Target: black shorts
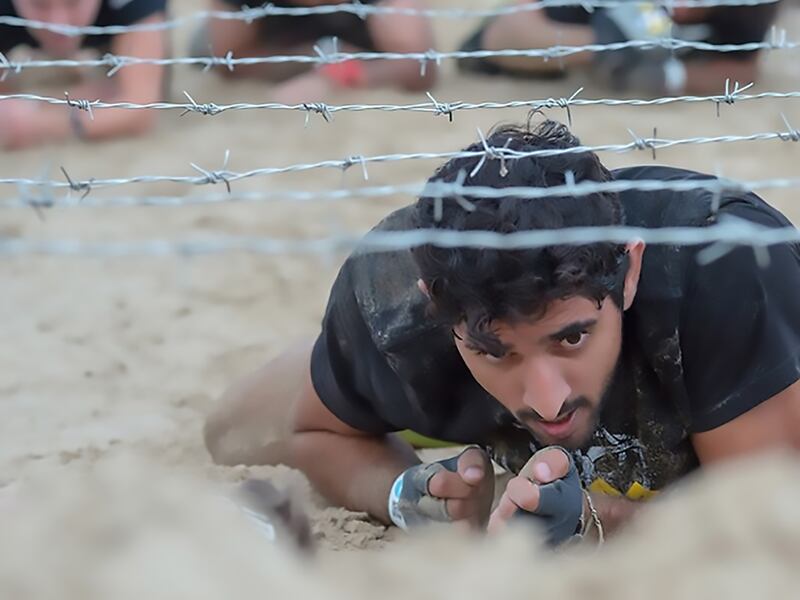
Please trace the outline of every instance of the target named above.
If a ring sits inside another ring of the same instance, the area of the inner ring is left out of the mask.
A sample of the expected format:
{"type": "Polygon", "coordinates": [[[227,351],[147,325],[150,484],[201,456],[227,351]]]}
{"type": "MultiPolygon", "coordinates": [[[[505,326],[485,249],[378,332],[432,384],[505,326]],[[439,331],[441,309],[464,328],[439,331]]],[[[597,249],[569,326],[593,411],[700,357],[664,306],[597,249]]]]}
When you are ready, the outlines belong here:
{"type": "MultiPolygon", "coordinates": [[[[369,52],[376,50],[365,20],[354,14],[343,12],[335,12],[330,14],[316,14],[304,16],[293,16],[281,15],[269,16],[253,21],[260,28],[263,38],[280,46],[316,41],[324,37],[336,37],[343,42],[369,52]]],[[[277,7],[298,7],[290,2],[279,0],[271,3],[277,7]]],[[[224,0],[234,10],[241,8],[242,0],[224,0]]],[[[262,3],[256,3],[253,8],[259,7],[262,3]]],[[[372,4],[368,0],[362,4],[372,4]]]]}
{"type": "Polygon", "coordinates": [[[591,16],[589,12],[582,8],[578,7],[547,7],[544,10],[547,17],[551,20],[562,23],[571,24],[581,24],[586,25],[590,24],[590,20],[591,16]]]}

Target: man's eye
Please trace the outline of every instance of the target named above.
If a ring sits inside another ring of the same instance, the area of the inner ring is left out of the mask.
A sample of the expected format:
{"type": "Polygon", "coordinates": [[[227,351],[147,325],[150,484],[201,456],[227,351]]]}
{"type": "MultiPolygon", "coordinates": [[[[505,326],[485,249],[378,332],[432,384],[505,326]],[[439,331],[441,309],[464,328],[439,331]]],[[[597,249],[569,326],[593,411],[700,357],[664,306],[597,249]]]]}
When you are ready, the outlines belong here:
{"type": "Polygon", "coordinates": [[[476,355],[492,363],[498,363],[502,361],[505,357],[505,355],[501,356],[497,356],[489,353],[485,351],[477,349],[473,349],[469,349],[476,355]]]}
{"type": "Polygon", "coordinates": [[[581,347],[585,342],[588,337],[588,332],[585,331],[581,332],[577,332],[571,333],[564,337],[560,341],[560,345],[567,349],[575,349],[581,347]]]}
{"type": "Polygon", "coordinates": [[[484,357],[488,362],[496,364],[500,363],[504,360],[505,356],[506,355],[500,356],[498,356],[487,353],[484,353],[484,357]]]}

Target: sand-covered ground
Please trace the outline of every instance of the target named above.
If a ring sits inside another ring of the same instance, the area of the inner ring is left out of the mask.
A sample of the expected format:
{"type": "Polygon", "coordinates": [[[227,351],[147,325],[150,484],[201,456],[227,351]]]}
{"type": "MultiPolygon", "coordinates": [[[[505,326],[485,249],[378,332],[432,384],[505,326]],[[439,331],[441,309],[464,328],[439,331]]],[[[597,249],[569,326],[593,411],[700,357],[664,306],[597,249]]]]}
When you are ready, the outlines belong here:
{"type": "MultiPolygon", "coordinates": [[[[790,581],[800,553],[800,492],[795,465],[774,461],[708,485],[643,524],[641,534],[610,550],[604,560],[562,558],[559,564],[574,583],[566,584],[541,565],[554,564],[515,538],[480,546],[439,542],[349,560],[340,572],[335,561],[310,578],[292,558],[267,547],[209,494],[209,490],[255,474],[293,485],[311,504],[316,538],[323,549],[374,548],[398,536],[359,515],[323,505],[299,474],[284,468],[212,467],[201,441],[202,420],[228,382],[273,356],[294,339],[314,335],[341,256],[265,256],[240,254],[185,257],[68,258],[31,256],[0,259],[0,530],[0,594],[3,598],[286,597],[350,597],[367,589],[389,598],[481,597],[494,593],[523,598],[545,591],[548,597],[662,597],[687,569],[690,581],[727,581],[722,574],[751,569],[756,579],[723,590],[727,597],[744,597],[790,581]],[[100,581],[87,582],[93,560],[104,561],[100,581]],[[121,550],[111,565],[107,548],[121,550]],[[446,578],[456,579],[452,591],[443,587],[446,578]],[[22,582],[41,586],[24,592],[22,582]]],[[[162,112],[157,132],[144,138],[0,154],[0,177],[61,177],[58,165],[80,179],[161,175],[196,175],[189,163],[219,169],[228,148],[233,171],[362,155],[457,150],[497,122],[525,119],[525,110],[456,112],[454,122],[428,114],[375,112],[339,113],[330,124],[313,114],[307,127],[303,113],[240,110],[211,117],[162,112]]],[[[98,208],[78,207],[46,211],[42,219],[31,209],[0,209],[0,237],[129,241],[152,239],[183,240],[219,234],[299,239],[364,230],[410,197],[342,202],[228,203],[214,206],[98,208]]],[[[708,103],[644,107],[573,107],[574,130],[586,144],[627,143],[630,133],[671,138],[757,133],[786,129],[780,113],[800,127],[800,104],[794,99],[743,102],[719,109],[708,103]]],[[[658,162],[751,179],[798,176],[800,144],[766,141],[685,146],[658,152],[658,162]]],[[[568,96],[585,82],[577,74],[558,82],[465,78],[445,63],[436,96],[441,101],[509,100],[568,96]]],[[[232,83],[180,66],[174,70],[173,100],[186,90],[199,102],[267,102],[270,88],[258,83],[232,83]]],[[[365,184],[359,166],[346,170],[318,170],[295,175],[257,177],[234,183],[235,192],[281,189],[317,190],[365,184]]],[[[800,90],[798,51],[776,51],[765,57],[764,74],[753,91],[800,90]]],[[[370,166],[368,185],[421,182],[438,163],[417,160],[370,166]]],[[[224,190],[159,183],[92,191],[92,195],[193,195],[224,190]]],[[[331,99],[331,103],[409,103],[426,99],[388,91],[358,92],[331,99]]],[[[452,50],[472,23],[444,20],[437,22],[438,48],[452,50]]],[[[798,221],[796,190],[766,190],[762,195],[798,221]]],[[[792,40],[800,38],[800,8],[785,6],[780,22],[792,40]]],[[[611,167],[652,161],[649,152],[601,155],[611,167]]],[[[185,0],[174,3],[175,14],[185,14],[197,5],[185,0]]],[[[583,98],[611,96],[606,90],[586,88],[583,98]]],[[[185,30],[174,35],[177,49],[185,48],[185,30]]],[[[0,198],[11,198],[19,190],[3,185],[0,198]]],[[[553,109],[548,115],[566,120],[565,111],[553,109]]],[[[61,96],[57,86],[34,88],[61,96]]]]}

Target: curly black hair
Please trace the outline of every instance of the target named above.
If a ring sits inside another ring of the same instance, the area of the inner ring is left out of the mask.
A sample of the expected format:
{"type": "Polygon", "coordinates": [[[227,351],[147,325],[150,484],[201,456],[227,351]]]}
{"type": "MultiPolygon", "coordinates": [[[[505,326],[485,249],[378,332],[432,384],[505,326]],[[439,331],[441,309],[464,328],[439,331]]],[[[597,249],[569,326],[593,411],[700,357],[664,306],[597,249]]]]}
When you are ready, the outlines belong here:
{"type": "MultiPolygon", "coordinates": [[[[627,268],[625,246],[615,243],[595,243],[584,245],[559,245],[530,249],[446,248],[428,244],[411,249],[413,256],[430,296],[436,317],[451,325],[463,322],[471,344],[498,357],[507,350],[492,331],[492,321],[513,321],[539,317],[553,300],[576,296],[586,297],[600,304],[608,295],[621,307],[622,282],[627,268]]],[[[414,206],[415,228],[464,231],[485,230],[502,233],[584,226],[609,226],[624,223],[624,213],[616,193],[596,193],[585,196],[555,196],[532,200],[510,196],[497,199],[469,198],[475,210],[467,210],[456,198],[421,197],[414,206]]],[[[524,186],[549,187],[564,184],[570,171],[576,182],[587,180],[601,182],[611,180],[611,175],[594,153],[588,151],[507,160],[503,170],[496,160],[489,160],[472,176],[467,175],[463,184],[496,188],[524,186]]],[[[537,126],[500,126],[487,137],[488,144],[521,152],[576,147],[581,143],[563,124],[548,119],[537,126]]],[[[481,157],[454,158],[437,170],[430,181],[456,182],[474,169],[481,157]]],[[[464,150],[483,151],[482,142],[476,142],[464,150]]]]}

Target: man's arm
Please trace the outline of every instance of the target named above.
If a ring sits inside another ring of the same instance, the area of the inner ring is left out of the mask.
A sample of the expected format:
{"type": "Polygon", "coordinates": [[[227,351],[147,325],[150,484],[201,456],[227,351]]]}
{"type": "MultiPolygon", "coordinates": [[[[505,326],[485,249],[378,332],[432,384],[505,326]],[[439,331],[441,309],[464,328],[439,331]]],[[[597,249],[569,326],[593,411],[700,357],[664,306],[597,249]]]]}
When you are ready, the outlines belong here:
{"type": "Polygon", "coordinates": [[[792,448],[800,451],[800,380],[781,392],[727,423],[709,431],[694,434],[691,439],[696,453],[702,464],[711,464],[724,460],[781,448],[792,448]]]}
{"type": "MultiPolygon", "coordinates": [[[[234,384],[225,394],[219,406],[207,419],[204,430],[205,443],[215,462],[222,464],[287,464],[304,472],[315,487],[333,502],[354,510],[365,511],[389,524],[388,503],[390,489],[396,478],[408,468],[420,463],[410,445],[391,434],[379,435],[365,433],[344,423],[324,405],[312,384],[309,369],[309,343],[303,343],[234,384]]],[[[487,488],[491,497],[492,472],[484,452],[474,448],[459,455],[456,471],[441,469],[427,481],[427,494],[446,501],[447,514],[451,520],[468,520],[477,526],[483,522],[488,506],[483,507],[487,488]]]]}
{"type": "MultiPolygon", "coordinates": [[[[59,141],[75,135],[88,139],[101,139],[118,136],[140,134],[151,128],[155,122],[155,112],[146,110],[106,109],[93,111],[92,116],[76,108],[68,109],[63,106],[40,105],[26,100],[10,100],[0,105],[0,119],[3,123],[0,133],[0,145],[10,149],[18,149],[33,146],[49,141],[59,141]]],[[[100,99],[108,102],[121,101],[148,103],[160,100],[163,96],[164,67],[155,65],[131,65],[123,68],[108,81],[97,83],[87,83],[73,87],[70,91],[70,98],[91,100],[100,99]]],[[[163,31],[136,31],[117,35],[112,44],[112,52],[117,55],[145,58],[164,58],[167,53],[167,37],[163,31]]],[[[163,12],[139,21],[141,24],[158,22],[164,19],[163,12]]]]}
{"type": "MultiPolygon", "coordinates": [[[[99,97],[109,102],[122,101],[145,104],[162,100],[165,93],[164,83],[166,67],[157,65],[132,65],[120,69],[111,79],[114,84],[112,88],[99,88],[89,83],[74,90],[73,97],[93,99],[99,97]]],[[[154,126],[156,119],[155,111],[147,110],[105,109],[101,111],[96,111],[92,120],[88,114],[80,113],[82,134],[86,139],[101,139],[125,135],[134,135],[144,133],[154,126]]],[[[169,54],[168,37],[164,31],[135,31],[117,35],[112,42],[112,52],[117,55],[151,59],[165,58],[169,54]]],[[[163,12],[141,20],[138,24],[147,24],[160,22],[164,20],[163,12]]]]}
{"type": "Polygon", "coordinates": [[[334,503],[359,511],[365,511],[388,524],[389,520],[387,502],[391,486],[396,478],[406,469],[420,462],[410,445],[392,435],[378,436],[363,433],[343,423],[323,404],[313,387],[310,373],[306,373],[297,403],[293,421],[293,429],[290,439],[290,465],[304,472],[315,487],[334,503]]]}
{"type": "MultiPolygon", "coordinates": [[[[421,53],[434,48],[435,43],[432,25],[427,17],[419,15],[377,14],[369,17],[367,23],[370,34],[378,51],[393,53],[421,53]]],[[[394,86],[410,91],[428,91],[434,86],[437,72],[437,65],[431,61],[426,65],[425,74],[421,74],[420,63],[415,60],[402,60],[398,61],[365,61],[366,75],[364,85],[371,88],[386,86],[394,86]]],[[[409,9],[420,9],[422,5],[416,0],[386,0],[379,5],[400,10],[409,9]]]]}

